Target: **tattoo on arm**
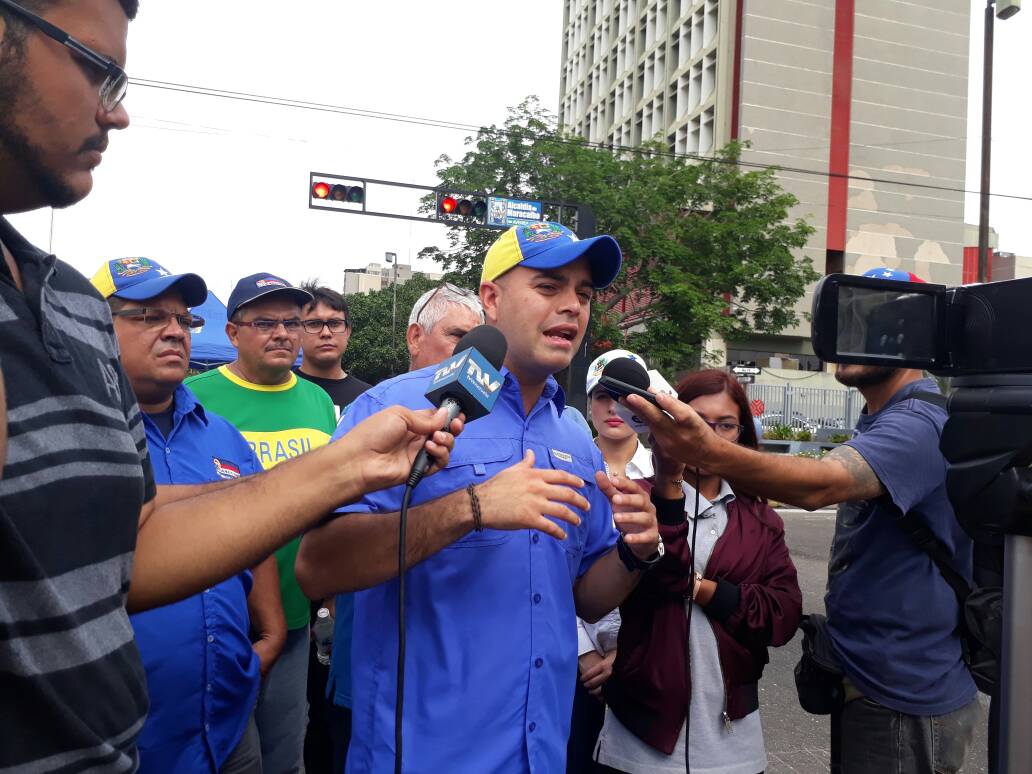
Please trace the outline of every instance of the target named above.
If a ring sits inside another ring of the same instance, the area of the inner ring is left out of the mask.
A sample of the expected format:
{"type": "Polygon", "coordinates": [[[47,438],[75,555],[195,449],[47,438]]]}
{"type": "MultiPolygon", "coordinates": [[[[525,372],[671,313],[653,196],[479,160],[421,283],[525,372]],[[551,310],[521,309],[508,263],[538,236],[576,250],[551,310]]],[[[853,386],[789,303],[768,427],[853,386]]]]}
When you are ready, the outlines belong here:
{"type": "Polygon", "coordinates": [[[836,463],[845,469],[851,481],[841,501],[870,500],[881,496],[887,492],[876,474],[860,453],[850,446],[843,445],[835,448],[824,457],[824,463],[836,463]]]}

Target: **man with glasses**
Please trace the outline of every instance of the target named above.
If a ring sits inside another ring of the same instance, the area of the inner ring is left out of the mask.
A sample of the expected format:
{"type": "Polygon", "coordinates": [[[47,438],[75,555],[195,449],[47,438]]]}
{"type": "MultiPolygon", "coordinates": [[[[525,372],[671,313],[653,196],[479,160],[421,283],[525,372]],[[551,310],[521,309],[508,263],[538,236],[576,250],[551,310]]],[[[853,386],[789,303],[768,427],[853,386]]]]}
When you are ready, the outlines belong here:
{"type": "Polygon", "coordinates": [[[410,355],[409,371],[416,370],[438,363],[451,356],[457,343],[468,331],[484,322],[484,313],[478,297],[473,292],[458,287],[450,283],[445,283],[424,293],[413,306],[406,334],[406,342],[410,355]]]}
{"type": "MultiPolygon", "coordinates": [[[[169,771],[261,773],[261,752],[253,715],[261,673],[267,672],[281,649],[285,635],[275,558],[270,556],[259,564],[186,599],[131,616],[133,630],[147,676],[150,709],[139,739],[141,772],[169,771]],[[253,628],[256,634],[254,646],[249,635],[253,628]]],[[[263,470],[245,439],[227,420],[204,410],[183,382],[188,372],[192,333],[205,324],[187,308],[202,304],[208,294],[204,281],[195,274],[173,275],[147,257],[107,260],[91,280],[111,308],[123,366],[141,409],[148,446],[157,485],[193,485],[236,480],[263,470]]]]}
{"type": "Polygon", "coordinates": [[[343,295],[331,289],[312,282],[303,284],[301,288],[312,295],[313,300],[303,308],[302,363],[295,371],[297,375],[317,385],[327,392],[335,406],[338,419],[346,406],[372,385],[343,370],[342,360],[350,339],[352,329],[347,303],[343,295]]]}
{"type": "MultiPolygon", "coordinates": [[[[436,432],[434,444],[425,444],[426,434],[443,425],[443,415],[391,407],[341,441],[259,475],[201,485],[155,486],[144,425],[132,387],[120,362],[109,308],[88,280],[69,265],[29,244],[4,218],[6,214],[73,204],[88,194],[110,130],[126,128],[129,118],[121,103],[128,19],[137,13],[135,0],[4,1],[0,8],[0,346],[6,404],[7,445],[0,490],[0,771],[127,772],[138,767],[137,739],[148,708],[146,678],[128,615],[186,598],[258,564],[284,542],[365,491],[404,481],[418,448],[427,448],[439,465],[446,463],[451,436],[436,432]]],[[[144,326],[162,315],[149,312],[122,316],[144,326]]]]}
{"type": "MultiPolygon", "coordinates": [[[[226,332],[238,355],[232,363],[186,380],[206,409],[226,417],[246,437],[262,465],[267,469],[328,442],[337,423],[333,403],[322,389],[291,372],[300,348],[303,328],[301,311],[313,302],[312,295],[275,275],[260,272],[239,280],[228,301],[226,332]]],[[[306,726],[310,604],[295,581],[294,564],[300,538],[295,538],[276,552],[287,637],[282,652],[263,682],[256,714],[265,771],[282,773],[300,770],[306,726]]]]}

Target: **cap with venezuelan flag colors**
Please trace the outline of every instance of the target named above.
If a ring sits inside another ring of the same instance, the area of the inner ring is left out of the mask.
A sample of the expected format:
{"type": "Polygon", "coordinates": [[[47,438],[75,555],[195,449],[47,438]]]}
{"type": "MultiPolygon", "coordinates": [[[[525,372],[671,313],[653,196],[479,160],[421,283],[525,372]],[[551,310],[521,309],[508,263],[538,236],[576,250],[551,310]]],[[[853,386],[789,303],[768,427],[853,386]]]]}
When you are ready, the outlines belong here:
{"type": "Polygon", "coordinates": [[[564,266],[582,257],[587,259],[591,270],[593,286],[597,289],[606,288],[619,274],[622,258],[621,251],[616,241],[611,236],[603,235],[581,240],[568,228],[557,223],[541,222],[515,226],[504,232],[489,249],[485,257],[481,282],[492,281],[519,265],[536,269],[552,269],[564,266]]]}
{"type": "Polygon", "coordinates": [[[868,270],[862,276],[869,278],[889,279],[892,280],[925,283],[925,280],[912,273],[898,269],[893,269],[886,267],[881,267],[868,270]]]}
{"type": "Polygon", "coordinates": [[[171,273],[154,260],[143,257],[113,259],[105,262],[91,278],[91,282],[105,299],[114,297],[137,301],[154,298],[175,287],[182,295],[186,306],[192,307],[201,305],[208,296],[205,281],[198,275],[190,273],[175,275],[171,273]]]}

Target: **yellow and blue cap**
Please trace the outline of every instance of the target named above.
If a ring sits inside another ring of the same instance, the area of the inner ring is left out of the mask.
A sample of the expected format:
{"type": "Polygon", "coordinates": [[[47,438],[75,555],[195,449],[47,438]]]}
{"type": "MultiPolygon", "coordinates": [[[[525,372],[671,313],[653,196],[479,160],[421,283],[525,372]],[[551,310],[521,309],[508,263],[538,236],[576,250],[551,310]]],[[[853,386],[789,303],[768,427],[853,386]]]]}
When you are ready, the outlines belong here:
{"type": "Polygon", "coordinates": [[[503,233],[489,249],[485,257],[481,278],[481,282],[494,280],[517,266],[539,269],[552,269],[564,266],[582,257],[587,258],[590,267],[594,288],[599,289],[607,287],[619,274],[622,258],[619,246],[611,236],[603,235],[581,240],[568,228],[557,223],[540,222],[515,226],[503,233]]]}
{"type": "Polygon", "coordinates": [[[203,279],[198,275],[190,273],[174,275],[152,259],[140,257],[114,259],[105,262],[91,278],[91,282],[105,299],[112,297],[138,301],[154,298],[174,287],[182,294],[184,302],[188,307],[200,306],[207,299],[207,288],[203,279]]]}

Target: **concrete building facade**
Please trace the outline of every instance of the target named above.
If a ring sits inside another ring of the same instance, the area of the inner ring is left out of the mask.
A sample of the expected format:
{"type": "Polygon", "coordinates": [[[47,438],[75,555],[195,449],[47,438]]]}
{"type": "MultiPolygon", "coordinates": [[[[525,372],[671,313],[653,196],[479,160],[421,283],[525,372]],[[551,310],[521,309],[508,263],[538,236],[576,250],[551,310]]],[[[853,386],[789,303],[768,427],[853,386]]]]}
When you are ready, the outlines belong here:
{"type": "MultiPolygon", "coordinates": [[[[629,147],[657,137],[676,153],[708,155],[734,138],[751,143],[742,160],[778,166],[780,183],[800,200],[791,215],[806,220],[817,229],[803,252],[818,271],[859,273],[881,265],[905,269],[937,283],[960,283],[964,248],[963,195],[965,172],[969,3],[965,0],[694,0],[565,0],[559,118],[564,127],[597,142],[629,147]]],[[[785,351],[810,362],[807,324],[780,335],[728,343],[729,359],[753,359],[750,355],[785,351]]],[[[798,306],[808,310],[811,299],[808,293],[798,306]]]]}
{"type": "MultiPolygon", "coordinates": [[[[350,295],[356,293],[368,293],[390,287],[394,283],[395,273],[394,265],[371,262],[365,268],[345,269],[345,278],[344,295],[350,295]]],[[[396,271],[397,285],[404,285],[415,276],[423,276],[433,280],[440,280],[445,276],[441,273],[413,271],[411,265],[405,264],[399,264],[396,271]]]]}

